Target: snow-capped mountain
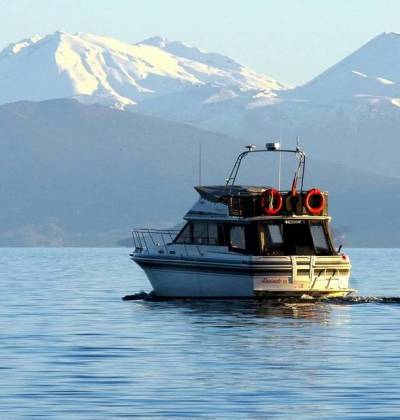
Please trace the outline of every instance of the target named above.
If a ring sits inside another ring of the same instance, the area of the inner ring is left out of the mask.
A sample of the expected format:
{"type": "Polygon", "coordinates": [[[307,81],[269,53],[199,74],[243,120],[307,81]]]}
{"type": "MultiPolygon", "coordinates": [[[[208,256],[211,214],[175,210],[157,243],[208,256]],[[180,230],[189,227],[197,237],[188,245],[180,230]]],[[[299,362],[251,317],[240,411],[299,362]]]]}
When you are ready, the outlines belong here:
{"type": "MultiPolygon", "coordinates": [[[[264,92],[260,90],[249,90],[243,93],[232,87],[217,88],[203,87],[195,94],[186,91],[174,92],[156,100],[150,98],[138,104],[137,111],[152,115],[195,124],[204,128],[215,130],[238,136],[248,135],[249,127],[237,121],[242,119],[253,121],[256,114],[258,122],[264,121],[270,127],[280,120],[301,122],[306,120],[309,125],[314,117],[320,124],[322,111],[322,121],[334,118],[339,114],[352,114],[352,118],[375,118],[382,114],[398,115],[396,110],[400,105],[400,34],[392,33],[383,33],[306,84],[292,89],[281,89],[270,92],[264,92]],[[176,105],[181,103],[185,104],[181,111],[176,105]]],[[[157,38],[146,41],[166,50],[175,52],[204,61],[208,55],[200,52],[194,48],[187,48],[157,38]]],[[[211,62],[214,57],[212,56],[208,58],[211,62]]],[[[226,66],[230,67],[229,61],[226,66]]]]}
{"type": "Polygon", "coordinates": [[[0,104],[24,100],[40,101],[55,98],[75,98],[86,104],[96,103],[187,124],[255,142],[281,138],[283,142],[293,141],[297,135],[304,139],[306,148],[314,157],[393,176],[399,177],[400,151],[398,136],[400,129],[400,35],[393,33],[381,34],[307,84],[293,89],[266,76],[261,75],[221,54],[209,53],[183,43],[156,37],[134,44],[129,44],[110,38],[81,33],[73,34],[58,32],[44,37],[36,36],[8,46],[0,54],[0,104]]]}
{"type": "Polygon", "coordinates": [[[400,34],[391,32],[381,34],[371,40],[366,44],[306,84],[287,93],[287,97],[301,99],[321,103],[328,103],[348,101],[363,101],[376,102],[380,100],[389,101],[396,106],[400,106],[400,34]]]}
{"type": "MultiPolygon", "coordinates": [[[[238,92],[252,90],[263,92],[267,95],[286,86],[268,77],[260,75],[228,58],[219,54],[211,54],[179,42],[173,42],[157,37],[133,45],[110,38],[83,33],[73,34],[59,31],[44,37],[36,36],[8,46],[0,54],[0,103],[14,102],[20,100],[33,100],[37,101],[55,98],[75,97],[83,102],[104,104],[119,108],[124,108],[148,98],[155,98],[189,89],[212,85],[218,90],[233,89],[227,97],[236,96],[238,92]]],[[[220,100],[227,96],[222,93],[220,100]]]]}
{"type": "Polygon", "coordinates": [[[179,120],[179,101],[185,102],[185,109],[181,109],[184,121],[198,119],[197,111],[201,108],[204,115],[210,107],[215,112],[215,104],[222,103],[222,107],[234,108],[243,111],[275,105],[279,106],[283,102],[306,102],[310,104],[330,104],[352,101],[358,105],[366,101],[372,104],[382,101],[389,102],[394,106],[400,106],[400,33],[383,33],[305,85],[293,89],[266,76],[261,75],[225,56],[217,53],[209,53],[179,41],[170,41],[161,37],[154,37],[135,44],[130,44],[111,38],[84,33],[72,34],[60,31],[43,37],[37,35],[6,47],[0,54],[0,104],[22,100],[33,100],[37,101],[54,98],[76,97],[82,102],[103,104],[121,108],[129,107],[143,102],[144,106],[137,110],[169,118],[171,113],[179,120]]]}
{"type": "MultiPolygon", "coordinates": [[[[240,138],[245,138],[255,143],[263,142],[267,139],[280,139],[286,144],[294,144],[295,137],[300,136],[306,149],[313,157],[392,176],[400,177],[400,145],[398,138],[400,127],[400,34],[385,33],[378,36],[307,84],[293,89],[275,91],[273,95],[248,90],[245,94],[237,95],[223,101],[210,101],[211,92],[203,92],[204,88],[200,89],[196,95],[190,96],[186,91],[165,95],[157,100],[149,99],[139,103],[136,110],[146,114],[192,124],[212,131],[216,131],[240,138]]],[[[215,92],[214,97],[218,98],[223,92],[215,92]]]]}

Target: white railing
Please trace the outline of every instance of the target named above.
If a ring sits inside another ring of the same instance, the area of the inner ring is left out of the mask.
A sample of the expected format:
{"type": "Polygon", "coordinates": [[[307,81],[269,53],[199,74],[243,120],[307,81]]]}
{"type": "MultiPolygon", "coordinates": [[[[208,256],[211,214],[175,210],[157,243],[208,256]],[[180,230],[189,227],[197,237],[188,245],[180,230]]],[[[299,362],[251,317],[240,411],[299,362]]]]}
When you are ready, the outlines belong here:
{"type": "MultiPolygon", "coordinates": [[[[168,249],[168,245],[171,245],[180,231],[175,229],[161,229],[140,228],[132,230],[132,234],[134,249],[133,253],[149,253],[151,248],[155,253],[158,247],[158,253],[167,254],[176,254],[175,250],[168,249]]],[[[182,245],[181,251],[185,251],[182,254],[188,257],[192,255],[193,257],[193,252],[198,255],[202,256],[204,255],[200,248],[198,243],[188,244],[183,242],[178,245],[182,245]],[[194,244],[194,248],[189,246],[194,244]]]]}
{"type": "Polygon", "coordinates": [[[163,246],[165,248],[169,244],[173,242],[180,230],[170,229],[161,229],[139,228],[132,231],[133,242],[135,250],[140,251],[148,251],[150,247],[159,247],[163,246]]]}

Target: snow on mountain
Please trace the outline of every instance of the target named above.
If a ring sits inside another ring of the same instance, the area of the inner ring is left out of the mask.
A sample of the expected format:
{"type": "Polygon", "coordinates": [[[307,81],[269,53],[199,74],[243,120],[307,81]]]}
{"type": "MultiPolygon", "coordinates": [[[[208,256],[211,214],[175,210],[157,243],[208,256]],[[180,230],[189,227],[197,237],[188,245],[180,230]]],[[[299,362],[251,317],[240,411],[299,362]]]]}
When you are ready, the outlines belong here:
{"type": "Polygon", "coordinates": [[[287,93],[286,97],[326,103],[354,100],[375,102],[381,100],[388,101],[397,106],[400,101],[400,34],[394,33],[382,33],[357,50],[353,53],[336,64],[308,83],[287,93]]]}
{"type": "Polygon", "coordinates": [[[5,56],[19,53],[22,49],[30,46],[41,40],[43,38],[39,35],[35,35],[30,38],[24,39],[16,43],[11,44],[0,52],[0,57],[5,57],[5,56]]]}
{"type": "Polygon", "coordinates": [[[181,64],[189,73],[201,71],[197,76],[207,83],[219,83],[226,86],[227,82],[233,86],[237,86],[245,90],[253,89],[266,91],[287,89],[288,85],[280,83],[273,79],[255,72],[249,68],[238,63],[226,56],[216,53],[209,53],[199,48],[188,45],[184,42],[172,41],[162,37],[153,37],[143,41],[138,45],[149,45],[154,46],[177,57],[181,57],[181,64]],[[207,79],[203,79],[204,77],[203,73],[208,74],[207,79]]]}
{"type": "MultiPolygon", "coordinates": [[[[183,91],[166,95],[156,100],[150,99],[138,104],[137,111],[150,115],[187,123],[212,131],[219,132],[238,138],[244,138],[256,144],[261,144],[267,140],[281,139],[284,144],[294,145],[296,136],[300,136],[308,153],[315,158],[400,178],[400,144],[398,140],[400,129],[400,34],[385,33],[378,36],[304,86],[265,94],[261,91],[248,91],[244,94],[231,89],[217,91],[213,88],[200,87],[195,93],[183,91]],[[224,95],[231,99],[217,100],[224,95]]],[[[162,48],[168,48],[168,43],[164,42],[162,48]]]]}
{"type": "Polygon", "coordinates": [[[285,86],[265,76],[260,75],[228,58],[218,54],[211,54],[179,42],[170,42],[158,37],[133,45],[110,38],[83,33],[73,34],[59,31],[53,34],[43,37],[36,36],[11,45],[0,52],[0,103],[14,102],[20,100],[42,100],[65,97],[74,97],[85,103],[99,103],[120,108],[133,105],[147,98],[155,98],[189,89],[211,84],[221,88],[233,88],[240,91],[256,90],[269,95],[271,91],[285,88],[285,86]]]}
{"type": "MultiPolygon", "coordinates": [[[[292,89],[281,89],[273,91],[248,90],[244,93],[235,88],[199,87],[196,92],[188,91],[174,92],[161,98],[146,100],[137,105],[137,111],[155,116],[193,124],[199,127],[222,132],[234,136],[252,138],[266,135],[267,129],[275,135],[280,135],[281,127],[295,127],[300,132],[307,126],[335,125],[338,118],[345,118],[353,127],[363,120],[372,119],[378,123],[384,116],[386,122],[398,118],[398,110],[400,103],[400,35],[393,33],[385,33],[376,37],[359,49],[305,85],[292,89]]],[[[218,55],[205,53],[195,48],[188,47],[181,43],[171,42],[161,38],[153,38],[144,42],[167,51],[178,53],[183,57],[196,58],[197,62],[211,62],[223,69],[235,69],[234,64],[218,55]]]]}
{"type": "Polygon", "coordinates": [[[110,38],[80,33],[73,35],[62,31],[44,37],[36,36],[8,46],[0,54],[0,104],[22,100],[38,101],[55,98],[75,98],[86,104],[101,104],[191,125],[255,142],[271,139],[293,139],[298,135],[305,140],[307,149],[314,157],[393,176],[399,177],[400,153],[398,135],[400,128],[400,34],[386,33],[380,35],[305,85],[292,89],[269,78],[261,75],[221,54],[209,53],[181,42],[154,37],[132,45],[110,38]]]}

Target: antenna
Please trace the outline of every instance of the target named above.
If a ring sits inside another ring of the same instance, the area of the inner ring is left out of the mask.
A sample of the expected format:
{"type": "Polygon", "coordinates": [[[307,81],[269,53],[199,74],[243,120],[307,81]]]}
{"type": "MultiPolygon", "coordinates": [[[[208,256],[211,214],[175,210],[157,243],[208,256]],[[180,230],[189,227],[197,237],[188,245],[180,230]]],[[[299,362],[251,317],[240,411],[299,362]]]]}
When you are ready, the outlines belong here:
{"type": "Polygon", "coordinates": [[[278,191],[282,190],[281,189],[281,170],[282,154],[280,150],[279,153],[279,161],[278,178],[278,191]]]}
{"type": "MultiPolygon", "coordinates": [[[[278,180],[278,191],[282,190],[281,189],[281,172],[282,158],[282,154],[283,153],[279,152],[279,161],[278,180]]],[[[281,147],[282,141],[282,119],[280,119],[279,132],[279,143],[281,147]]]]}
{"type": "Polygon", "coordinates": [[[198,172],[199,182],[199,186],[201,186],[202,180],[202,147],[201,140],[199,140],[199,153],[198,160],[199,158],[198,165],[198,172]]]}

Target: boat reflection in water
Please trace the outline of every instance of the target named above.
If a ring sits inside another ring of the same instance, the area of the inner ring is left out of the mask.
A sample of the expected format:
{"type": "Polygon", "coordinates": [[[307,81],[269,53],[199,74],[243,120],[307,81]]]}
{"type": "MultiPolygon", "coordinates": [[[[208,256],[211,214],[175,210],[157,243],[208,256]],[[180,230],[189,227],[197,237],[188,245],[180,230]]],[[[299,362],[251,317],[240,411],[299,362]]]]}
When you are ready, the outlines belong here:
{"type": "Polygon", "coordinates": [[[293,324],[297,326],[308,324],[329,324],[333,323],[336,325],[345,323],[350,309],[348,305],[337,303],[333,305],[328,301],[300,302],[276,302],[276,300],[233,300],[215,299],[211,300],[203,299],[178,299],[174,300],[137,302],[147,311],[167,314],[179,314],[193,324],[203,324],[208,327],[218,325],[218,327],[232,328],[255,325],[274,327],[274,325],[281,328],[283,324],[288,326],[293,324]]]}

